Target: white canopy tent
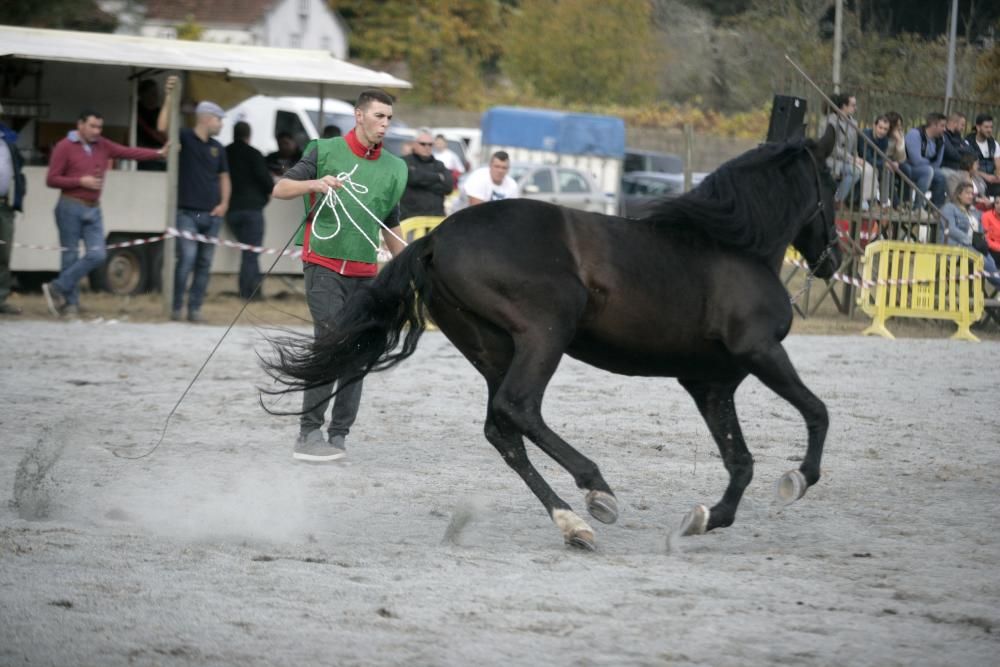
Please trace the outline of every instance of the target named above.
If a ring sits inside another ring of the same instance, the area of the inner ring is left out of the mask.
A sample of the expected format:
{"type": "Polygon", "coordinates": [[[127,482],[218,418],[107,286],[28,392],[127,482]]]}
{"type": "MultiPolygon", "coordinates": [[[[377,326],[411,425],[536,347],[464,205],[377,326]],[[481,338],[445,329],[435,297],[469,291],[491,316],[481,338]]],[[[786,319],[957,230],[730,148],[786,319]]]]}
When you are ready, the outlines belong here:
{"type": "Polygon", "coordinates": [[[322,84],[325,94],[339,97],[350,97],[366,86],[403,89],[411,87],[409,83],[384,72],[378,72],[343,61],[322,50],[288,49],[162,39],[135,36],[0,26],[0,57],[45,61],[70,62],[100,65],[121,65],[162,70],[178,70],[218,75],[222,79],[242,83],[256,93],[271,96],[315,96],[322,84]]]}

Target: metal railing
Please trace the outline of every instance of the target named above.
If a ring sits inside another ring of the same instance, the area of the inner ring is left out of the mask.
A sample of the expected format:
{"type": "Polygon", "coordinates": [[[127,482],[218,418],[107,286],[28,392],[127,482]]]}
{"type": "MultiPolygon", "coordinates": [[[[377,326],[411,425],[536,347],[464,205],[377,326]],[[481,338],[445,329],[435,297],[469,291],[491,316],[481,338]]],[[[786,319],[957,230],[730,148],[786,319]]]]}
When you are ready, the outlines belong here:
{"type": "MultiPolygon", "coordinates": [[[[940,210],[931,199],[932,188],[922,189],[898,168],[891,168],[889,158],[863,131],[870,123],[847,118],[857,131],[859,143],[860,170],[857,181],[837,209],[837,223],[844,259],[839,273],[852,278],[860,278],[861,262],[867,244],[880,239],[920,243],[947,243],[947,230],[941,224],[940,210]]],[[[922,125],[927,112],[944,108],[944,97],[860,87],[849,91],[856,97],[859,108],[878,112],[862,115],[862,119],[873,118],[890,110],[898,113],[903,117],[904,132],[911,127],[922,125]]],[[[789,78],[788,88],[781,92],[807,100],[806,133],[816,138],[825,130],[827,113],[834,106],[821,87],[789,59],[796,76],[789,78]]],[[[812,286],[810,290],[821,290],[819,294],[807,294],[796,310],[803,318],[814,314],[829,297],[840,313],[852,316],[855,310],[855,288],[851,281],[833,281],[812,286]]],[[[970,121],[979,113],[988,113],[1000,119],[1000,103],[951,98],[950,111],[962,111],[970,121]]],[[[798,269],[793,269],[785,278],[787,284],[798,269]]]]}

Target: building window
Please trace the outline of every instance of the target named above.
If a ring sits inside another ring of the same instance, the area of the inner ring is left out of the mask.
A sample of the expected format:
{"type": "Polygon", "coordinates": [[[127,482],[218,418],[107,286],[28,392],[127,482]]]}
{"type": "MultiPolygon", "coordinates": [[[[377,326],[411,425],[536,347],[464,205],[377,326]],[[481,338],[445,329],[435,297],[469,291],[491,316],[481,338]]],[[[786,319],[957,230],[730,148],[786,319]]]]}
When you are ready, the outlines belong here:
{"type": "Polygon", "coordinates": [[[299,0],[299,8],[298,12],[301,17],[308,17],[310,8],[311,0],[299,0]]]}
{"type": "Polygon", "coordinates": [[[331,41],[329,36],[325,35],[321,37],[320,42],[321,47],[323,50],[330,51],[331,41]]]}
{"type": "Polygon", "coordinates": [[[292,48],[301,48],[301,35],[298,33],[291,33],[289,37],[289,46],[292,48]]]}

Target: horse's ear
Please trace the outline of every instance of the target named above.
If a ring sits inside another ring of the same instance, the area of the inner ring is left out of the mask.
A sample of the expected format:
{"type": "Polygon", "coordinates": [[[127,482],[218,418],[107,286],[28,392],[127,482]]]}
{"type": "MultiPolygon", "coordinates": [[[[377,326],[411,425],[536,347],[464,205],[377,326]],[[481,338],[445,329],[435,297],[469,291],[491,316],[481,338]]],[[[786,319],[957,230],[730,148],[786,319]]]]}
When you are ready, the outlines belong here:
{"type": "Polygon", "coordinates": [[[823,161],[833,153],[835,144],[836,134],[833,125],[829,123],[822,138],[818,141],[814,152],[819,160],[823,161]]]}

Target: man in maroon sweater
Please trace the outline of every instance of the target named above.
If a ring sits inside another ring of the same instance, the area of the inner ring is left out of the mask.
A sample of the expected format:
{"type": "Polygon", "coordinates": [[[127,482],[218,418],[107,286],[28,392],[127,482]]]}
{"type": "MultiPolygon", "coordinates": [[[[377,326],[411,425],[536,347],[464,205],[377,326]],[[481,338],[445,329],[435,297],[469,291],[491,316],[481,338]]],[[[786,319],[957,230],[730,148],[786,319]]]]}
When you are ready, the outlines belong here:
{"type": "Polygon", "coordinates": [[[77,120],[77,129],[58,142],[52,152],[46,181],[48,186],[62,191],[55,212],[62,250],[60,275],[42,287],[50,310],[55,316],[76,314],[79,309],[79,280],[101,265],[106,259],[104,231],[99,201],[104,176],[112,159],[152,160],[162,159],[167,147],[159,149],[126,147],[102,137],[103,117],[94,110],[82,111],[77,120]],[[85,254],[80,258],[78,248],[81,238],[85,246],[85,254]]]}

